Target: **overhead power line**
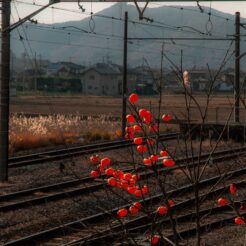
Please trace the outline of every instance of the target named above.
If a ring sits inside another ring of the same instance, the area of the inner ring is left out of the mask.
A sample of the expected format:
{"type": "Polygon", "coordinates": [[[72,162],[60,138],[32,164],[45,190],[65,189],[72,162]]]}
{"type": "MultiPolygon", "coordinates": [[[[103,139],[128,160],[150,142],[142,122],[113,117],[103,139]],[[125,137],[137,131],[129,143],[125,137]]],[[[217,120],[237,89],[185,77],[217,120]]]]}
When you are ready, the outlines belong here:
{"type": "Polygon", "coordinates": [[[108,34],[95,32],[93,33],[88,31],[86,32],[81,30],[75,26],[71,26],[57,27],[56,26],[35,24],[36,25],[25,23],[27,24],[22,24],[28,28],[38,29],[41,30],[45,30],[53,32],[61,32],[65,34],[69,33],[73,33],[79,35],[85,35],[85,34],[93,37],[98,36],[98,37],[108,39],[108,38],[118,40],[123,40],[123,38],[124,37],[113,34],[108,34]]]}
{"type": "MultiPolygon", "coordinates": [[[[205,15],[209,15],[209,11],[206,11],[206,8],[204,6],[200,6],[203,8],[203,12],[200,11],[200,9],[194,8],[185,7],[177,6],[170,6],[166,5],[163,7],[167,8],[176,9],[182,11],[194,12],[199,13],[205,15]]],[[[221,19],[222,19],[228,22],[229,21],[234,23],[234,19],[227,18],[223,16],[217,14],[211,13],[210,15],[216,18],[221,19]]],[[[159,3],[152,2],[152,5],[160,6],[164,6],[159,3]]]]}
{"type": "MultiPolygon", "coordinates": [[[[186,28],[190,28],[192,30],[182,30],[182,27],[178,26],[179,27],[175,26],[169,24],[158,21],[154,21],[150,23],[146,22],[142,22],[135,20],[128,19],[128,21],[129,23],[142,25],[159,28],[163,28],[172,31],[178,31],[186,33],[190,33],[195,34],[207,36],[207,34],[191,26],[186,26],[186,28]],[[155,24],[152,23],[157,23],[155,24]]],[[[57,10],[69,12],[79,14],[85,15],[89,17],[91,17],[91,12],[85,12],[68,9],[59,7],[55,7],[53,6],[48,8],[52,8],[53,10],[57,10]]],[[[93,16],[107,19],[119,21],[124,22],[124,21],[122,18],[118,17],[110,16],[99,14],[97,14],[93,13],[93,16]]],[[[16,0],[16,2],[23,4],[32,5],[33,7],[33,4],[21,1],[22,0],[16,0]]],[[[43,5],[37,4],[35,4],[36,6],[43,7],[43,5]]]]}
{"type": "Polygon", "coordinates": [[[236,39],[233,38],[187,38],[183,37],[185,38],[173,37],[164,37],[166,38],[162,37],[136,37],[134,38],[128,38],[128,40],[183,40],[192,41],[190,40],[195,41],[232,41],[236,39]]]}
{"type": "MultiPolygon", "coordinates": [[[[17,26],[17,30],[20,37],[21,37],[19,29],[19,27],[21,27],[24,35],[25,37],[26,43],[27,41],[27,46],[28,46],[32,57],[34,60],[34,53],[30,43],[28,39],[28,36],[25,29],[22,24],[18,27],[17,26]]],[[[20,17],[18,9],[15,3],[14,4],[15,8],[19,19],[20,19],[20,17]]],[[[24,42],[22,37],[23,45],[25,46],[24,43],[24,42]]],[[[13,15],[11,13],[12,18],[14,19],[13,15]]],[[[24,47],[26,51],[28,50],[25,48],[27,47],[24,47]]],[[[30,57],[28,58],[30,58],[31,61],[32,59],[30,57]]],[[[29,55],[27,51],[28,56],[30,56],[29,55]]],[[[36,66],[34,63],[34,67],[36,66]]]]}
{"type": "MultiPolygon", "coordinates": [[[[31,28],[41,30],[53,32],[56,31],[59,33],[63,33],[67,35],[68,31],[69,31],[70,35],[72,33],[74,34],[83,36],[85,33],[80,31],[79,28],[73,27],[74,26],[61,27],[57,27],[53,25],[48,25],[50,26],[45,25],[35,24],[35,25],[26,23],[28,24],[24,24],[27,28],[31,28]],[[74,28],[75,30],[70,29],[70,28],[74,28]]],[[[95,33],[89,33],[87,34],[91,35],[93,39],[96,36],[100,37],[99,38],[103,37],[107,39],[118,40],[123,40],[123,38],[124,37],[113,34],[109,34],[95,33]]],[[[174,43],[173,42],[169,44],[171,44],[179,46],[189,47],[193,47],[208,49],[227,50],[222,48],[217,48],[205,46],[201,46],[184,44],[180,44],[174,43]]],[[[172,41],[176,39],[175,38],[169,38],[171,42],[172,41]]],[[[148,31],[146,29],[142,29],[146,32],[148,31]]],[[[150,34],[152,35],[149,31],[148,34],[150,34]]]]}
{"type": "MultiPolygon", "coordinates": [[[[101,46],[89,45],[73,44],[70,43],[70,44],[62,42],[48,41],[42,40],[28,39],[29,42],[43,43],[48,44],[54,45],[58,46],[56,45],[61,45],[75,47],[88,47],[98,49],[105,49],[106,47],[101,46]]],[[[122,51],[122,49],[119,49],[110,47],[110,50],[118,51],[122,51]]],[[[11,39],[16,40],[20,40],[19,37],[13,36],[15,37],[11,37],[11,39]]],[[[25,38],[22,39],[25,40],[25,38]]]]}

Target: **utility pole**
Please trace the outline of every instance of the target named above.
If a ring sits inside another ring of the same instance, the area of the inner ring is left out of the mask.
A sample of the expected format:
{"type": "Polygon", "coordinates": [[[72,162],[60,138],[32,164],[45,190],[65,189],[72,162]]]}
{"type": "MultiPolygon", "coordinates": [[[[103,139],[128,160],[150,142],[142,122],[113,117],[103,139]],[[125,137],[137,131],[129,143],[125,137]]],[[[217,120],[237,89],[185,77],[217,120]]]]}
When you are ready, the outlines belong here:
{"type": "Polygon", "coordinates": [[[125,136],[126,120],[126,112],[127,94],[126,96],[127,90],[127,55],[128,47],[127,49],[128,35],[128,12],[125,12],[124,32],[124,46],[123,65],[123,75],[122,94],[122,136],[125,136]]]}
{"type": "Polygon", "coordinates": [[[10,32],[18,27],[36,15],[50,6],[56,3],[63,2],[77,2],[77,0],[49,0],[49,3],[32,13],[21,19],[15,23],[11,25],[10,24],[11,4],[11,0],[1,0],[2,4],[0,8],[0,11],[2,11],[2,17],[1,32],[2,36],[1,51],[1,59],[0,94],[0,182],[8,181],[8,149],[9,141],[8,137],[9,125],[9,92],[10,70],[10,32]]]}
{"type": "Polygon", "coordinates": [[[1,52],[2,50],[1,59],[1,70],[0,93],[0,139],[0,182],[8,181],[8,145],[9,141],[8,139],[9,123],[8,125],[9,119],[9,92],[10,70],[10,32],[9,28],[10,24],[11,0],[4,0],[2,3],[2,35],[1,52]]]}
{"type": "Polygon", "coordinates": [[[237,123],[240,121],[240,79],[240,12],[236,12],[235,19],[235,66],[234,85],[234,103],[235,101],[234,108],[234,122],[237,123]]]}

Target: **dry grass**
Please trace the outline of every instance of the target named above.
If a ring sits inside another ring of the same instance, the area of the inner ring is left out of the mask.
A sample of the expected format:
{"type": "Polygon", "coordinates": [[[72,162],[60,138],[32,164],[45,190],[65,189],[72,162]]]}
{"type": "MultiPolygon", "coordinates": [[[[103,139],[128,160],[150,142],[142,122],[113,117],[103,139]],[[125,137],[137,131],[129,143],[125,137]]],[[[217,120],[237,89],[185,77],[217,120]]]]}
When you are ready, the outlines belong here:
{"type": "Polygon", "coordinates": [[[10,150],[12,153],[16,151],[53,145],[78,143],[81,142],[85,143],[98,140],[109,140],[117,137],[117,132],[120,126],[118,122],[112,122],[108,121],[106,116],[101,116],[97,119],[89,118],[86,120],[82,120],[76,116],[72,116],[68,117],[63,115],[58,115],[45,117],[41,116],[33,118],[22,116],[12,115],[10,119],[10,131],[9,135],[10,145],[10,150]]]}
{"type": "MultiPolygon", "coordinates": [[[[114,121],[110,121],[108,116],[102,115],[97,118],[88,117],[88,120],[83,120],[78,116],[53,115],[49,116],[29,117],[22,115],[13,114],[10,119],[10,131],[9,135],[10,145],[10,152],[13,153],[18,151],[49,146],[54,145],[68,144],[87,143],[98,141],[112,140],[121,136],[121,122],[114,121]]],[[[178,131],[179,127],[176,125],[161,125],[160,130],[163,132],[178,131]]]]}

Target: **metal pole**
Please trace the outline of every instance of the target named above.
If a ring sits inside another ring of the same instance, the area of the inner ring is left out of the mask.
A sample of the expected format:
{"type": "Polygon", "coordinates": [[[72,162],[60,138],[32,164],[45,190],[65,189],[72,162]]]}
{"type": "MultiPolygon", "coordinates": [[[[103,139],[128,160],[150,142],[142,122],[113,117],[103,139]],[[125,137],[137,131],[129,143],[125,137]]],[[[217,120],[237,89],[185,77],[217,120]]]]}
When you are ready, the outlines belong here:
{"type": "Polygon", "coordinates": [[[235,67],[234,86],[234,98],[235,102],[234,109],[234,122],[236,123],[240,121],[239,109],[240,103],[239,98],[240,100],[240,12],[236,12],[235,19],[235,67]]]}
{"type": "Polygon", "coordinates": [[[122,93],[122,136],[125,136],[126,118],[126,104],[127,94],[126,96],[127,90],[127,51],[128,31],[128,12],[125,12],[125,16],[124,33],[124,47],[123,64],[123,76],[122,93]]]}
{"type": "Polygon", "coordinates": [[[6,0],[2,2],[2,9],[3,7],[2,14],[2,37],[1,52],[2,50],[1,59],[1,70],[0,93],[0,149],[0,181],[8,181],[8,146],[9,140],[8,142],[9,119],[9,91],[10,69],[10,31],[7,29],[10,25],[10,19],[11,5],[10,7],[11,0],[6,0]]]}

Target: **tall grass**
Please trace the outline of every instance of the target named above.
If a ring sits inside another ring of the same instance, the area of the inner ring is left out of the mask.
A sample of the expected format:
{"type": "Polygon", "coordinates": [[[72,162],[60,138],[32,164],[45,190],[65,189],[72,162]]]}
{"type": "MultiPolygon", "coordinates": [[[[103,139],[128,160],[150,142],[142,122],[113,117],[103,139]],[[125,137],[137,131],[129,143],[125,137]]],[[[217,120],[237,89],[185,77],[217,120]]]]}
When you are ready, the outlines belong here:
{"type": "MultiPolygon", "coordinates": [[[[119,121],[112,121],[110,116],[106,115],[99,115],[98,118],[89,117],[85,120],[81,120],[81,116],[53,115],[49,116],[27,117],[23,115],[12,114],[10,118],[9,143],[9,147],[10,153],[23,150],[48,146],[65,144],[86,143],[103,140],[110,140],[115,139],[121,136],[121,126],[119,121]]],[[[178,131],[178,127],[173,125],[168,126],[161,126],[161,132],[178,131]]]]}
{"type": "Polygon", "coordinates": [[[68,116],[62,115],[31,117],[27,117],[23,115],[15,115],[15,114],[10,117],[10,131],[9,129],[10,152],[12,153],[16,151],[47,146],[51,145],[68,144],[83,142],[86,143],[98,140],[108,140],[116,138],[120,128],[119,122],[108,121],[107,116],[102,115],[95,119],[90,116],[87,120],[83,120],[78,116],[68,116]]]}

